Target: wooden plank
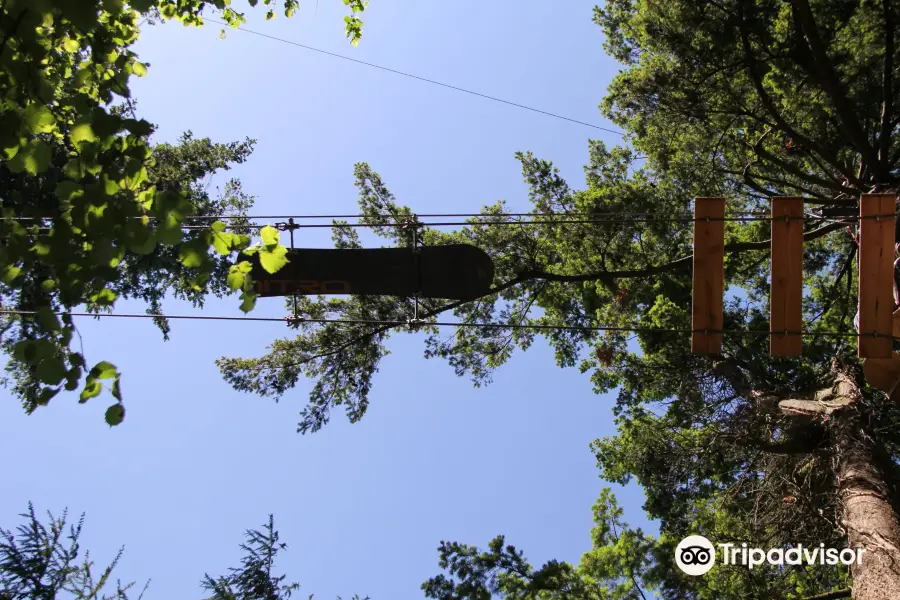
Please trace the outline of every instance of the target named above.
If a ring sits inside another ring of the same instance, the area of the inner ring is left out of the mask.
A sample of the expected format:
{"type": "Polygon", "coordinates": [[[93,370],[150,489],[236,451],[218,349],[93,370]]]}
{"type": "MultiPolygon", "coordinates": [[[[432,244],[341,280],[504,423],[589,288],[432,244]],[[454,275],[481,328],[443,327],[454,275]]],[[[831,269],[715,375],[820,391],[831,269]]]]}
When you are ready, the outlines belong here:
{"type": "Polygon", "coordinates": [[[866,194],[861,197],[860,209],[859,292],[859,334],[874,333],[884,337],[859,336],[858,356],[868,358],[892,358],[892,314],[894,309],[893,286],[894,239],[896,200],[896,194],[866,194]],[[872,218],[878,214],[879,219],[872,218]]]}
{"type": "Polygon", "coordinates": [[[693,271],[692,310],[692,352],[699,354],[720,354],[722,347],[722,333],[704,333],[704,330],[721,331],[723,327],[724,277],[724,228],[725,198],[695,198],[693,271]]]}
{"type": "MultiPolygon", "coordinates": [[[[883,391],[890,396],[891,400],[896,401],[900,400],[900,357],[900,353],[894,352],[891,358],[867,358],[863,363],[864,374],[869,384],[883,391]]],[[[893,337],[900,337],[900,310],[896,310],[893,315],[893,337]]]]}
{"type": "Polygon", "coordinates": [[[421,247],[418,255],[410,248],[290,249],[287,254],[291,267],[272,274],[264,270],[257,256],[251,259],[252,268],[251,275],[255,282],[257,293],[262,297],[273,297],[290,295],[346,294],[363,296],[378,295],[409,297],[419,293],[420,297],[459,300],[474,300],[488,293],[493,281],[494,269],[491,257],[478,247],[465,244],[421,247]]]}
{"type": "Polygon", "coordinates": [[[799,333],[802,329],[803,255],[803,215],[804,203],[802,197],[778,197],[772,199],[771,250],[770,334],[770,354],[777,356],[800,356],[802,348],[802,339],[799,333]]]}

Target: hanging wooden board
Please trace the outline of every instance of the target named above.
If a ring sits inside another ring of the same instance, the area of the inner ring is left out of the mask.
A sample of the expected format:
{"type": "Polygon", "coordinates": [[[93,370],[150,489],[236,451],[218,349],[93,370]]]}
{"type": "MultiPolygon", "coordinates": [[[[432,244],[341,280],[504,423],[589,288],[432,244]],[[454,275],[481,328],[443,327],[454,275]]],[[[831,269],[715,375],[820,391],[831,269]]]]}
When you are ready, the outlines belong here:
{"type": "MultiPolygon", "coordinates": [[[[885,392],[895,401],[900,401],[900,357],[900,353],[894,352],[890,358],[867,358],[863,363],[864,374],[869,384],[885,392]]],[[[900,338],[900,310],[896,310],[892,317],[893,336],[900,338]]]]}
{"type": "Polygon", "coordinates": [[[859,295],[859,334],[876,333],[881,337],[859,336],[858,356],[868,358],[891,358],[893,345],[892,334],[892,317],[894,310],[894,297],[893,299],[895,226],[896,194],[863,194],[860,203],[859,295]]]}
{"type": "Polygon", "coordinates": [[[725,198],[695,198],[692,309],[692,352],[699,354],[720,354],[722,347],[723,310],[724,294],[724,226],[725,198]],[[707,329],[718,333],[704,333],[707,329]]]}
{"type": "Polygon", "coordinates": [[[296,249],[288,251],[289,264],[274,274],[267,273],[254,257],[252,275],[256,286],[255,291],[262,297],[329,294],[376,295],[411,297],[418,293],[420,297],[459,300],[473,300],[488,293],[493,282],[493,264],[491,258],[479,248],[463,244],[421,247],[417,254],[410,248],[330,249],[296,249]]]}
{"type": "Polygon", "coordinates": [[[771,250],[770,332],[770,354],[777,356],[800,356],[802,348],[802,339],[799,333],[802,329],[803,255],[803,218],[804,203],[801,197],[777,197],[772,199],[771,250]]]}

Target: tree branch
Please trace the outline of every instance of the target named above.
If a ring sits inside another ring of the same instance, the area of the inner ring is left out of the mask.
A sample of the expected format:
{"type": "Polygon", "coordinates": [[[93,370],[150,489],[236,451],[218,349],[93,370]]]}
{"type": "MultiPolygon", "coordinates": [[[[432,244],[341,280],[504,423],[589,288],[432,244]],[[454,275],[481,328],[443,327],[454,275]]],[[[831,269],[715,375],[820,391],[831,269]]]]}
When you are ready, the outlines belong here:
{"type": "Polygon", "coordinates": [[[891,141],[893,112],[892,107],[893,100],[892,85],[894,49],[894,26],[890,0],[882,0],[882,4],[885,32],[885,38],[884,61],[882,77],[882,87],[883,103],[881,123],[881,131],[879,139],[879,159],[881,163],[881,168],[886,172],[890,170],[889,160],[891,141]]]}
{"type": "Polygon", "coordinates": [[[844,598],[851,598],[852,594],[852,591],[850,588],[823,593],[813,596],[807,597],[801,600],[836,600],[844,598]]]}
{"type": "Polygon", "coordinates": [[[845,186],[839,182],[834,180],[830,181],[804,172],[796,166],[782,160],[767,151],[758,144],[753,147],[756,154],[761,157],[800,179],[809,183],[833,190],[839,193],[855,194],[859,191],[845,186]]]}
{"type": "Polygon", "coordinates": [[[743,5],[742,7],[739,26],[746,66],[753,86],[760,101],[779,129],[811,151],[815,151],[824,159],[842,172],[844,171],[837,158],[833,153],[821,147],[808,137],[796,130],[786,121],[777,108],[763,85],[762,76],[758,69],[756,58],[751,45],[747,23],[744,17],[743,5]]]}
{"type": "MultiPolygon", "coordinates": [[[[691,265],[693,260],[693,253],[663,264],[633,270],[605,271],[573,275],[557,274],[539,270],[526,270],[513,280],[514,284],[533,279],[539,279],[557,282],[579,282],[641,277],[658,274],[691,265]]],[[[770,248],[771,239],[754,242],[738,242],[725,245],[725,253],[736,253],[754,250],[765,250],[770,248]]],[[[809,232],[804,235],[804,241],[810,241],[846,227],[846,223],[831,223],[809,232]]]]}
{"type": "Polygon", "coordinates": [[[792,0],[793,12],[804,33],[812,58],[812,67],[818,71],[819,79],[822,88],[830,98],[838,114],[838,122],[839,126],[847,137],[865,159],[871,164],[875,164],[878,160],[876,154],[855,116],[855,111],[844,94],[816,25],[808,0],[792,0]]]}
{"type": "MultiPolygon", "coordinates": [[[[765,176],[758,174],[753,174],[749,172],[749,168],[752,164],[745,170],[744,176],[745,180],[750,186],[749,180],[760,180],[768,183],[793,189],[805,195],[818,199],[821,204],[828,204],[831,198],[815,192],[811,189],[798,184],[792,183],[783,179],[765,176]]],[[[810,197],[805,200],[809,203],[810,197]]]]}
{"type": "MultiPolygon", "coordinates": [[[[374,337],[404,324],[399,322],[389,322],[339,345],[319,354],[309,357],[293,363],[278,365],[265,366],[260,370],[267,370],[282,369],[300,366],[317,359],[335,355],[358,343],[365,342],[374,337]]],[[[466,304],[473,300],[463,300],[447,304],[421,315],[420,319],[425,320],[466,304]]],[[[493,287],[489,292],[482,297],[497,294],[518,284],[526,282],[530,279],[518,276],[498,286],[493,287]]]]}
{"type": "Polygon", "coordinates": [[[853,264],[853,259],[857,250],[857,245],[852,245],[844,264],[833,282],[826,301],[824,307],[818,315],[812,319],[812,323],[816,321],[826,314],[833,304],[833,303],[838,296],[838,291],[837,289],[841,281],[848,272],[853,264]]]}

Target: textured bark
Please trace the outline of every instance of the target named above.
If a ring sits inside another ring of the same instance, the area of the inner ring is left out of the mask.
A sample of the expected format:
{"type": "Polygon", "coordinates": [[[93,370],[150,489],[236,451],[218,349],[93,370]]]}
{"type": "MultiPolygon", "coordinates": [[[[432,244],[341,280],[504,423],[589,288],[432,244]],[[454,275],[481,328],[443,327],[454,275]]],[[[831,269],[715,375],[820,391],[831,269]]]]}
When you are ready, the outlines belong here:
{"type": "Polygon", "coordinates": [[[900,522],[896,509],[896,490],[890,479],[889,459],[878,439],[869,402],[861,395],[858,376],[849,370],[839,368],[835,370],[834,395],[833,399],[844,405],[830,415],[828,424],[834,451],[837,489],[842,506],[842,524],[846,531],[850,547],[864,549],[861,564],[851,566],[853,598],[857,600],[881,600],[900,597],[900,522]]]}

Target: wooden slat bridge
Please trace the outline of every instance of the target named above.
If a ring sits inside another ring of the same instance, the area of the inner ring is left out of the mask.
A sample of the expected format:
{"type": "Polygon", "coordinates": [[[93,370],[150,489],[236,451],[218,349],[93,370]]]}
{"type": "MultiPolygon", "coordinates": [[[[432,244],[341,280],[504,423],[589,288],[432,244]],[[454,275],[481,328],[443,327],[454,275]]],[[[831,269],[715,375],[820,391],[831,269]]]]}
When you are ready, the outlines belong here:
{"type": "MultiPolygon", "coordinates": [[[[859,322],[858,355],[866,359],[866,372],[871,384],[891,393],[900,377],[900,353],[893,354],[893,336],[900,336],[900,312],[894,316],[895,211],[898,196],[894,194],[868,194],[861,197],[860,208],[859,269],[859,322]]],[[[797,356],[802,352],[803,238],[804,200],[799,197],[776,197],[772,199],[771,217],[770,355],[797,356]]],[[[722,350],[724,287],[724,240],[725,198],[697,198],[695,202],[692,311],[692,353],[719,355],[722,350]]]]}

